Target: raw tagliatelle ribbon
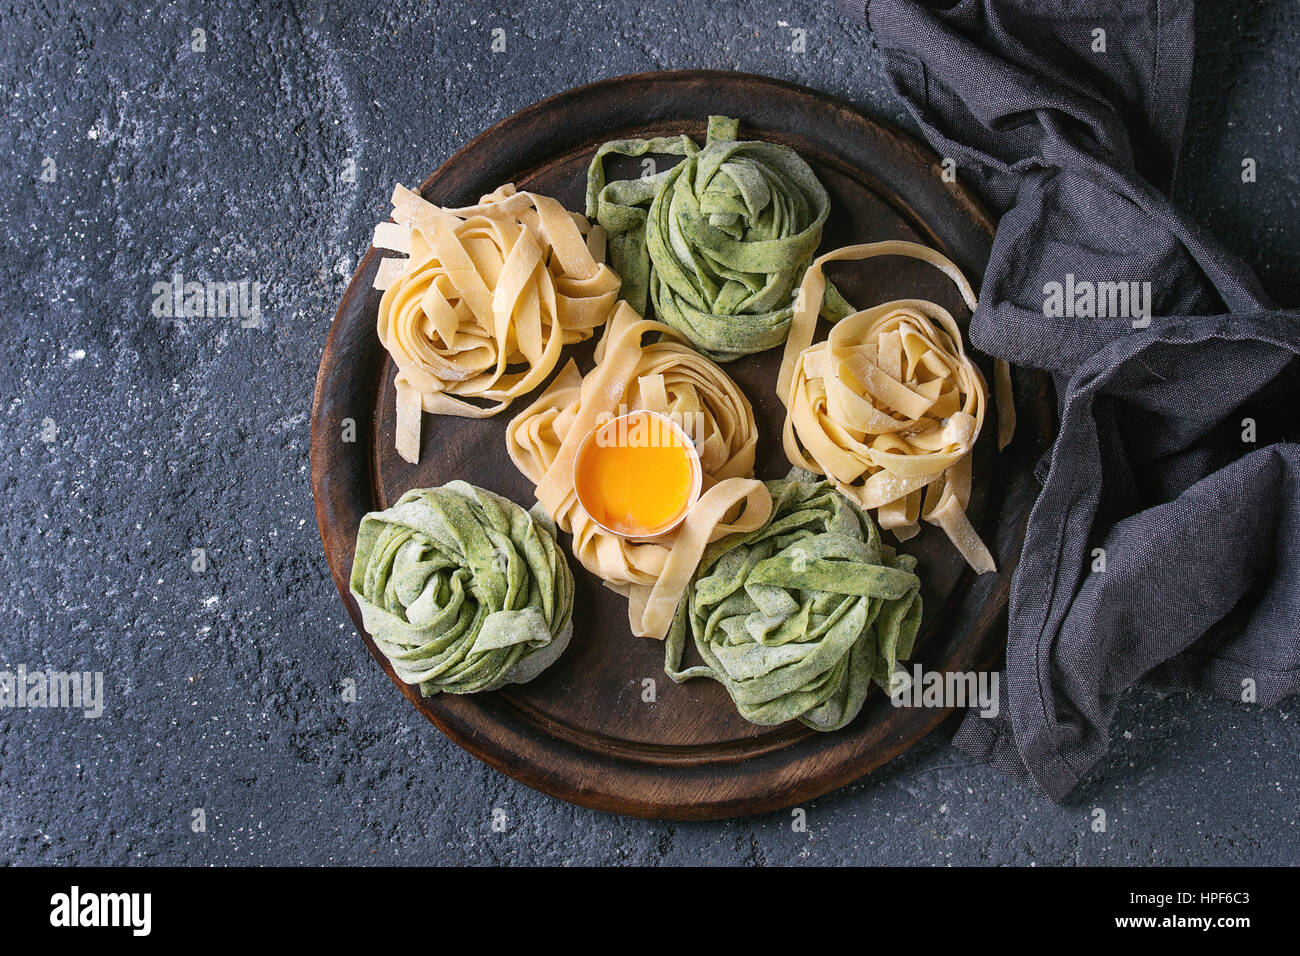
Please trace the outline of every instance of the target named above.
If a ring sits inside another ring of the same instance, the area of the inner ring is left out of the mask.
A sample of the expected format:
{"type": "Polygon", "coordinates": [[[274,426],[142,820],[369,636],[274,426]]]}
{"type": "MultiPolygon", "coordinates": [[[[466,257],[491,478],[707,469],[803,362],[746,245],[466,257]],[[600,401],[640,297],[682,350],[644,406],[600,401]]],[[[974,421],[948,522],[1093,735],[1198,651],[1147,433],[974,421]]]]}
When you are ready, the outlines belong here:
{"type": "Polygon", "coordinates": [[[572,634],[573,579],[549,516],[540,512],[530,513],[505,498],[458,480],[441,487],[407,491],[391,509],[366,515],[360,525],[350,584],[368,632],[403,681],[419,685],[422,694],[479,692],[530,680],[561,656],[572,634]]]}
{"type": "MultiPolygon", "coordinates": [[[[831,261],[859,260],[882,255],[906,255],[926,261],[946,274],[957,286],[968,308],[976,309],[976,295],[960,270],[942,254],[917,243],[889,241],[841,248],[817,257],[804,276],[778,381],[778,395],[787,409],[783,440],[787,456],[793,465],[826,475],[838,490],[864,508],[874,510],[880,525],[905,540],[918,533],[920,519],[940,526],[970,565],[979,573],[996,570],[993,558],[965,514],[971,490],[971,454],[983,423],[987,398],[985,380],[964,349],[960,330],[950,313],[934,303],[919,299],[897,300],[850,314],[833,326],[825,343],[811,344],[825,288],[824,265],[831,261]]],[[[1003,361],[997,370],[1000,445],[1005,445],[1015,425],[1008,366],[1003,361]]]]}
{"type": "Polygon", "coordinates": [[[663,639],[704,547],[719,537],[760,527],[769,515],[771,499],[763,483],[752,478],[757,436],[752,410],[742,392],[719,367],[679,340],[678,333],[661,323],[642,319],[625,303],[619,302],[596,351],[597,366],[584,378],[572,360],[535,403],[519,414],[507,428],[507,445],[511,458],[522,473],[537,485],[536,498],[562,529],[573,533],[573,551],[581,564],[629,600],[629,619],[634,635],[663,639]],[[704,491],[678,528],[660,537],[639,539],[618,536],[599,528],[577,501],[572,468],[579,446],[590,431],[615,416],[642,409],[666,415],[693,438],[701,459],[704,491]],[[661,341],[642,345],[644,336],[661,333],[661,341]]]}
{"type": "Polygon", "coordinates": [[[548,197],[517,190],[508,183],[472,206],[458,209],[439,208],[399,184],[393,195],[393,221],[377,225],[373,245],[409,255],[382,260],[373,285],[384,292],[378,309],[377,334],[397,365],[397,450],[407,461],[419,461],[420,412],[480,418],[497,414],[517,398],[541,384],[559,362],[562,346],[589,338],[606,319],[616,299],[620,281],[604,260],[604,232],[548,197]]]}
{"type": "MultiPolygon", "coordinates": [[[[805,161],[786,145],[737,139],[738,122],[727,117],[711,116],[704,149],[685,136],[611,141],[600,146],[589,168],[585,213],[609,232],[610,263],[623,280],[621,297],[643,316],[652,302],[655,318],[679,330],[700,351],[721,362],[777,346],[785,339],[791,320],[793,291],[818,246],[830,206],[827,193],[805,161]],[[681,155],[685,159],[668,170],[644,178],[606,182],[604,163],[609,155],[641,156],[650,153],[681,155]]],[[[832,289],[826,303],[828,318],[848,313],[832,289]]]]}
{"type": "Polygon", "coordinates": [[[768,726],[796,719],[819,731],[832,731],[845,725],[859,713],[873,681],[888,691],[898,663],[911,655],[923,608],[914,559],[883,544],[872,519],[824,481],[783,480],[767,483],[774,503],[769,520],[760,528],[716,542],[705,553],[665,643],[665,670],[674,681],[704,676],[723,683],[744,718],[768,726]],[[687,635],[691,636],[704,665],[681,669],[687,635]]]}

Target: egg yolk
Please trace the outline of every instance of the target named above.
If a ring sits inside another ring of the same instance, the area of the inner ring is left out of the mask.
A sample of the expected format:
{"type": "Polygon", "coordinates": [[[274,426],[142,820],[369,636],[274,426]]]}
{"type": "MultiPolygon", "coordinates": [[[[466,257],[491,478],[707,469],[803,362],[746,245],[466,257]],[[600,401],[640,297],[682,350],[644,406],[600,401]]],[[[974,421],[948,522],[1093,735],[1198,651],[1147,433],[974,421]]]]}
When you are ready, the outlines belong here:
{"type": "Polygon", "coordinates": [[[690,456],[680,436],[656,416],[634,413],[610,422],[588,440],[575,468],[575,485],[579,500],[594,520],[615,533],[632,536],[651,534],[663,529],[680,516],[689,503],[694,477],[690,456]]]}

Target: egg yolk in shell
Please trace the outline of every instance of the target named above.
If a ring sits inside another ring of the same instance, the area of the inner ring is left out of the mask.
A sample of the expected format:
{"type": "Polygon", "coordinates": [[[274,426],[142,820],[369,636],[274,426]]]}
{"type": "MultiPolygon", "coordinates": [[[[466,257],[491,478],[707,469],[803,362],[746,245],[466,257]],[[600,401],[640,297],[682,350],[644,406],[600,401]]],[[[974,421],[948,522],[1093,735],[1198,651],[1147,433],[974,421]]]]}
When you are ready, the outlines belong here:
{"type": "Polygon", "coordinates": [[[613,533],[628,536],[646,536],[661,533],[672,527],[692,503],[698,465],[680,432],[660,416],[645,412],[635,412],[610,421],[593,432],[585,441],[575,463],[574,480],[577,498],[592,519],[613,533]]]}

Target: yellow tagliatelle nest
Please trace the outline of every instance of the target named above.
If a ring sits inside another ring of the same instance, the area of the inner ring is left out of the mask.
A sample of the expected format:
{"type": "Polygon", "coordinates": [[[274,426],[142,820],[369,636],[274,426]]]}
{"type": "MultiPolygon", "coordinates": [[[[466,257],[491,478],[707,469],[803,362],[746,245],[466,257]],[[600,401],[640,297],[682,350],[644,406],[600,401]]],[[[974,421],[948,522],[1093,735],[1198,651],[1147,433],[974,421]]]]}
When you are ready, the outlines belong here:
{"type": "MultiPolygon", "coordinates": [[[[922,259],[939,268],[955,282],[969,308],[976,308],[975,294],[958,268],[940,253],[915,243],[892,241],[840,248],[816,259],[804,276],[778,383],[778,393],[787,410],[783,440],[791,464],[826,475],[839,491],[876,514],[879,524],[904,541],[918,532],[920,519],[941,526],[972,568],[981,573],[996,570],[993,558],[965,515],[971,488],[971,454],[983,424],[987,400],[985,380],[964,349],[960,331],[952,316],[937,304],[919,299],[898,300],[853,313],[833,326],[826,342],[810,345],[825,290],[824,262],[900,254],[922,259]]],[[[999,367],[1000,442],[1004,445],[1013,426],[1006,364],[999,367]]]]}
{"type": "Polygon", "coordinates": [[[584,378],[572,360],[538,400],[512,420],[507,431],[507,450],[518,469],[537,485],[535,496],[562,529],[572,533],[574,554],[586,568],[628,599],[631,628],[636,635],[662,639],[707,544],[730,533],[751,531],[765,524],[772,506],[766,486],[752,477],[757,439],[752,407],[737,386],[717,365],[682,342],[679,333],[661,323],[642,319],[625,303],[618,304],[596,352],[597,366],[584,378]],[[678,527],[665,535],[641,539],[610,534],[595,523],[578,503],[573,481],[573,463],[580,445],[590,431],[616,416],[643,409],[668,416],[693,439],[700,454],[704,492],[678,527]],[[642,338],[651,333],[661,333],[663,340],[642,346],[642,338]]]}
{"type": "Polygon", "coordinates": [[[508,183],[469,208],[451,209],[435,206],[399,184],[393,195],[393,222],[378,225],[373,245],[409,254],[407,258],[383,259],[374,284],[384,292],[378,311],[378,336],[397,366],[397,449],[407,461],[419,461],[420,411],[476,418],[492,416],[543,382],[559,362],[562,346],[587,339],[607,318],[618,294],[619,279],[604,263],[605,233],[551,198],[517,190],[508,183]]]}

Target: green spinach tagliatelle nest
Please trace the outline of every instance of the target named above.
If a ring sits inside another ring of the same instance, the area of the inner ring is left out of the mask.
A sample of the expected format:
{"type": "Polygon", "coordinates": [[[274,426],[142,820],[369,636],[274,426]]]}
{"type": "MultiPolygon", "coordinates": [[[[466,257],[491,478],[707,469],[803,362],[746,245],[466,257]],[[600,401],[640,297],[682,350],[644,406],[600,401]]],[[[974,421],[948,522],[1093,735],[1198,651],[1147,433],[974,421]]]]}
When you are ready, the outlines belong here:
{"type": "Polygon", "coordinates": [[[549,517],[539,509],[529,512],[507,499],[458,480],[441,487],[407,491],[391,509],[366,515],[361,522],[349,585],[370,635],[403,681],[419,686],[423,694],[481,692],[533,679],[560,656],[572,636],[573,579],[549,517]]]}
{"type": "Polygon", "coordinates": [[[910,656],[921,618],[922,604],[914,559],[883,544],[872,518],[826,483],[786,479],[767,483],[774,502],[769,523],[756,531],[719,540],[707,549],[666,641],[665,671],[675,681],[708,676],[724,685],[743,717],[763,726],[796,719],[819,731],[841,728],[858,714],[873,682],[887,690],[898,663],[910,656]],[[701,666],[681,668],[688,634],[704,662],[701,666]]]}
{"type": "MultiPolygon", "coordinates": [[[[791,148],[777,143],[738,140],[738,121],[727,117],[711,116],[704,149],[686,136],[617,140],[602,144],[589,167],[585,213],[608,232],[610,264],[623,281],[620,296],[643,316],[652,302],[655,318],[681,331],[697,349],[720,363],[782,345],[790,329],[795,291],[819,244],[830,207],[828,194],[806,162],[791,148]],[[683,160],[667,170],[637,179],[606,181],[605,162],[610,153],[630,157],[663,154],[683,156],[683,160]]],[[[839,319],[854,311],[831,286],[821,309],[828,318],[839,319]]]]}

